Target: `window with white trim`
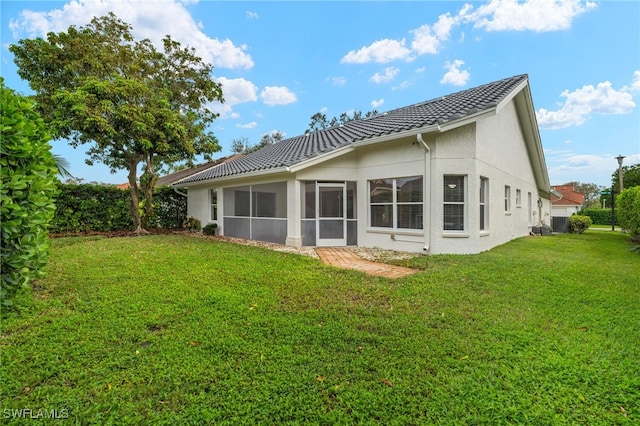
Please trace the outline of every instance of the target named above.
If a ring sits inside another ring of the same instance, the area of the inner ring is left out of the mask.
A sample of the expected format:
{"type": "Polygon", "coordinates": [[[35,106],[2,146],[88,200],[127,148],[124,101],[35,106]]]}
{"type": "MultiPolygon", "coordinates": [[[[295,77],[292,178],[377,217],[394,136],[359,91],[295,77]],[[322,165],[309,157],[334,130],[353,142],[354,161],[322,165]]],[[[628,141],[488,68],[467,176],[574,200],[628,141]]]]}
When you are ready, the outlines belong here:
{"type": "Polygon", "coordinates": [[[210,220],[213,221],[217,221],[217,189],[211,189],[210,192],[210,220]]]}
{"type": "Polygon", "coordinates": [[[370,227],[397,229],[419,230],[423,229],[423,205],[424,201],[422,176],[369,180],[370,227]]]}
{"type": "Polygon", "coordinates": [[[504,191],[504,206],[506,214],[511,212],[511,190],[510,186],[506,185],[504,191]]]}
{"type": "Polygon", "coordinates": [[[461,175],[445,175],[443,181],[444,181],[443,192],[443,231],[465,231],[465,176],[461,175]]]}
{"type": "Polygon", "coordinates": [[[484,177],[480,177],[479,200],[479,231],[487,231],[489,228],[489,215],[488,208],[489,210],[488,199],[489,183],[489,179],[484,177]]]}
{"type": "Polygon", "coordinates": [[[521,207],[521,191],[520,189],[516,189],[516,197],[515,199],[516,207],[521,207]]]}

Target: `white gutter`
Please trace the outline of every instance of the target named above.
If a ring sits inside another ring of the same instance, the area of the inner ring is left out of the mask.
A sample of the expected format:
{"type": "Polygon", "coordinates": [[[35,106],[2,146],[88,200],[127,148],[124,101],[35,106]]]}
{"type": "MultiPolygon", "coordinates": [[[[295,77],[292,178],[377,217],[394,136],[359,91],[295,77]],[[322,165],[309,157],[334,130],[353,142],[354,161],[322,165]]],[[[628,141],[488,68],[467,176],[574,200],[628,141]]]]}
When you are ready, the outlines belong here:
{"type": "Polygon", "coordinates": [[[188,197],[188,194],[185,193],[178,190],[177,187],[173,186],[172,187],[173,189],[175,193],[176,193],[182,196],[187,197],[188,197]]]}
{"type": "Polygon", "coordinates": [[[429,190],[431,185],[430,167],[431,159],[431,150],[424,140],[423,141],[422,133],[417,133],[416,136],[417,140],[425,150],[425,160],[424,183],[425,187],[423,188],[425,196],[427,194],[429,195],[425,199],[424,213],[425,211],[427,218],[425,226],[425,244],[423,248],[424,253],[428,255],[430,248],[431,224],[431,197],[432,191],[429,190]],[[428,182],[429,188],[426,187],[428,182]]]}

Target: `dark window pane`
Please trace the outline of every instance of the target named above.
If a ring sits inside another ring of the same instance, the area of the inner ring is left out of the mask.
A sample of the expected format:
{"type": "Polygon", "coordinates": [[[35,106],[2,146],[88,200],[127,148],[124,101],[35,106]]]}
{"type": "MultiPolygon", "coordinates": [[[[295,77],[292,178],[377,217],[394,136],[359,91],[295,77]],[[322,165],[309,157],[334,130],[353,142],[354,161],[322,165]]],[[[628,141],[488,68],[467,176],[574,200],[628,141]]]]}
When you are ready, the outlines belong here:
{"type": "Polygon", "coordinates": [[[235,191],[235,216],[250,216],[250,195],[249,191],[235,191]]]}
{"type": "Polygon", "coordinates": [[[423,229],[423,212],[422,205],[398,205],[397,209],[398,215],[398,228],[413,229],[423,229]]]}
{"type": "Polygon", "coordinates": [[[444,176],[444,202],[464,202],[464,176],[444,176]]]}
{"type": "Polygon", "coordinates": [[[372,205],[371,208],[371,226],[376,227],[387,227],[391,228],[393,225],[393,221],[392,212],[393,210],[391,205],[372,205]]]}
{"type": "Polygon", "coordinates": [[[376,180],[370,181],[370,197],[371,203],[391,203],[393,198],[392,190],[393,188],[392,179],[380,179],[376,180]]]}
{"type": "Polygon", "coordinates": [[[413,177],[411,178],[402,178],[396,179],[397,193],[397,202],[423,202],[423,181],[422,177],[413,177]]]}
{"type": "Polygon", "coordinates": [[[454,204],[444,204],[444,230],[456,230],[460,231],[464,230],[464,205],[454,204]]]}

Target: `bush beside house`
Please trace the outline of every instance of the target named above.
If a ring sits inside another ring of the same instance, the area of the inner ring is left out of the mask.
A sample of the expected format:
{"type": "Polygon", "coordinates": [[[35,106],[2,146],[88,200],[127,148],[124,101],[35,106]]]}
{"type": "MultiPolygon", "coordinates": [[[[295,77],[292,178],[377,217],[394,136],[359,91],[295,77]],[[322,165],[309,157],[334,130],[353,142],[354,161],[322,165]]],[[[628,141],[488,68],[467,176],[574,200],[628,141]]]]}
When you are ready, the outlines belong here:
{"type": "Polygon", "coordinates": [[[50,150],[50,136],[43,120],[34,109],[33,102],[4,86],[4,81],[0,79],[1,128],[0,149],[0,172],[2,177],[0,226],[1,230],[1,276],[0,299],[3,306],[11,306],[18,292],[29,285],[32,280],[41,276],[48,257],[49,246],[47,229],[55,210],[54,198],[57,192],[56,181],[57,169],[55,160],[50,150]]]}
{"type": "Polygon", "coordinates": [[[581,234],[591,226],[592,222],[591,218],[587,216],[577,215],[572,215],[569,219],[569,229],[571,233],[581,234]]]}

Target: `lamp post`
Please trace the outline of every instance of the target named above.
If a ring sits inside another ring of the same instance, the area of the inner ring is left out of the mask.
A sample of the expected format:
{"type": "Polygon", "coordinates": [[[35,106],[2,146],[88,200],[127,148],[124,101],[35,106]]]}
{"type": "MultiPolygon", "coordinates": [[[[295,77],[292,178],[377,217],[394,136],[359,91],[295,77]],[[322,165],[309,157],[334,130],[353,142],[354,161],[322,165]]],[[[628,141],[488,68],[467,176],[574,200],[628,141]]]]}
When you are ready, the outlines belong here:
{"type": "Polygon", "coordinates": [[[622,169],[623,159],[627,157],[620,155],[614,158],[618,161],[619,168],[618,166],[619,187],[619,192],[620,194],[623,190],[623,176],[622,169]]]}
{"type": "MultiPolygon", "coordinates": [[[[618,193],[622,193],[623,189],[623,174],[622,169],[623,159],[627,157],[620,155],[614,158],[618,161],[618,166],[619,190],[618,193]]],[[[612,186],[612,229],[614,229],[614,212],[615,206],[614,201],[614,197],[613,184],[612,186]]],[[[621,232],[625,232],[624,229],[620,228],[621,232]]]]}

